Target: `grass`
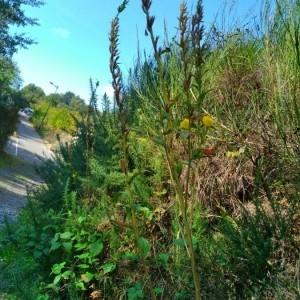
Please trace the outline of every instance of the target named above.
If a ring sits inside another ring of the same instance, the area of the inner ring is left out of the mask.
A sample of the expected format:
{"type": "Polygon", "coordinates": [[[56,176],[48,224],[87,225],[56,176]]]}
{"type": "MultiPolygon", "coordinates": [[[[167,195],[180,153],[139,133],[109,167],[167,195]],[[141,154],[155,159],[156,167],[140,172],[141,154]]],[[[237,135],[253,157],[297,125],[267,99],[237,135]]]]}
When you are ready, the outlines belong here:
{"type": "Polygon", "coordinates": [[[6,167],[9,166],[14,166],[23,164],[23,161],[17,157],[9,154],[5,152],[1,152],[0,155],[0,168],[6,167]]]}

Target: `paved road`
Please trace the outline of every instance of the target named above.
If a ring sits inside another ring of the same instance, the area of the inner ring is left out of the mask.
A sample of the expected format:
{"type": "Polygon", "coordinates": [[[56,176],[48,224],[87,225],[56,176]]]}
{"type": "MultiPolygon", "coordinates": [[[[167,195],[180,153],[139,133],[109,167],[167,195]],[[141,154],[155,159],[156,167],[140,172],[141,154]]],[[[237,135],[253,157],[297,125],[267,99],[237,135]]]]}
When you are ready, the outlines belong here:
{"type": "Polygon", "coordinates": [[[11,137],[10,141],[9,141],[6,149],[9,154],[15,155],[23,160],[32,164],[36,164],[39,165],[43,160],[51,158],[52,154],[47,148],[43,141],[35,131],[29,122],[27,115],[23,113],[20,113],[20,122],[17,129],[17,137],[11,137]]]}
{"type": "Polygon", "coordinates": [[[4,216],[7,216],[9,220],[14,220],[21,209],[26,204],[27,198],[27,189],[33,189],[41,184],[41,179],[36,175],[35,168],[36,165],[40,165],[45,160],[51,158],[52,154],[32,127],[26,115],[22,113],[20,115],[20,122],[18,126],[16,136],[12,137],[7,144],[6,151],[12,155],[16,156],[20,160],[15,164],[4,168],[0,168],[0,229],[4,224],[4,216]]]}

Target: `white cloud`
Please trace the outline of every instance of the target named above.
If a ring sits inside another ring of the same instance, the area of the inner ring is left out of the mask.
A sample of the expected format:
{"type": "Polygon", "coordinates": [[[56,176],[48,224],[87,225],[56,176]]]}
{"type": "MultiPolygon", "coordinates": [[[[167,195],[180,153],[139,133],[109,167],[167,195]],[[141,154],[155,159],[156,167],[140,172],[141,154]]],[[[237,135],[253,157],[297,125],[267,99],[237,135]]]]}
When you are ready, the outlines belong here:
{"type": "Polygon", "coordinates": [[[67,28],[61,28],[56,27],[52,28],[52,30],[56,36],[61,37],[59,38],[65,39],[69,37],[71,33],[70,32],[67,28]]]}
{"type": "Polygon", "coordinates": [[[106,93],[108,97],[112,100],[113,100],[114,95],[114,91],[111,85],[103,85],[101,86],[100,84],[100,89],[99,96],[102,97],[104,93],[106,93]]]}

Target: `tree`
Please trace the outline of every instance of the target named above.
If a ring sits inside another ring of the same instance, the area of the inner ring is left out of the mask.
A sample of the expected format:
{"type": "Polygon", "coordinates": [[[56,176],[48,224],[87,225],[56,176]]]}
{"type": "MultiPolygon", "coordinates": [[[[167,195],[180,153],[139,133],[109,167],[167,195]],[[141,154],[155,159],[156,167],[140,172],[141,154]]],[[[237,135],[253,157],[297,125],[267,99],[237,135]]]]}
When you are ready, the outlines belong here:
{"type": "Polygon", "coordinates": [[[85,115],[87,113],[87,109],[88,109],[87,105],[86,105],[84,100],[78,96],[76,96],[72,98],[69,104],[69,106],[70,110],[75,111],[81,114],[85,115]]]}
{"type": "Polygon", "coordinates": [[[62,103],[68,106],[69,106],[69,105],[71,101],[75,96],[76,95],[72,92],[70,91],[68,91],[62,95],[62,103]]]}
{"type": "Polygon", "coordinates": [[[62,102],[62,95],[57,93],[52,93],[48,95],[45,98],[46,102],[47,102],[53,106],[60,106],[60,105],[62,102]]]}
{"type": "Polygon", "coordinates": [[[15,64],[8,58],[0,55],[0,152],[2,151],[5,145],[8,138],[13,132],[16,126],[18,118],[18,112],[20,108],[24,106],[25,101],[22,96],[22,95],[16,88],[20,80],[19,70],[15,64]]]}
{"type": "Polygon", "coordinates": [[[2,151],[10,135],[12,134],[16,127],[18,119],[18,111],[24,104],[22,94],[18,91],[20,84],[20,76],[17,66],[12,61],[12,57],[19,47],[24,48],[34,43],[33,39],[26,37],[24,33],[16,34],[11,34],[11,26],[22,27],[29,25],[38,25],[37,20],[26,16],[24,10],[24,5],[35,7],[37,7],[43,4],[43,2],[39,0],[0,0],[0,152],[2,151]]]}
{"type": "Polygon", "coordinates": [[[23,33],[18,33],[12,34],[10,30],[10,26],[24,27],[28,25],[38,25],[37,19],[28,17],[25,14],[23,7],[25,5],[34,7],[38,7],[42,5],[44,1],[36,0],[0,0],[0,54],[6,56],[10,57],[17,51],[18,47],[25,48],[30,45],[34,43],[33,39],[28,37],[23,33]]]}
{"type": "Polygon", "coordinates": [[[26,99],[28,104],[37,104],[41,102],[44,99],[45,95],[45,94],[42,88],[39,87],[34,84],[27,84],[21,91],[22,93],[24,98],[26,99]]]}

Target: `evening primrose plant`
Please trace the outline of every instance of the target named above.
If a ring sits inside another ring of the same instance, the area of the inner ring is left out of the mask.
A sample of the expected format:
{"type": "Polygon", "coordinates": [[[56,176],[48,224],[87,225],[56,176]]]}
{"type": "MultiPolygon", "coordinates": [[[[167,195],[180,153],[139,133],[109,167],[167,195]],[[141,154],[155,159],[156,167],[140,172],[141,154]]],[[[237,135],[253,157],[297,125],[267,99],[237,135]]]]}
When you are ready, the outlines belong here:
{"type": "Polygon", "coordinates": [[[194,187],[194,173],[204,152],[207,134],[212,129],[215,122],[213,117],[203,113],[203,101],[207,92],[203,86],[202,77],[204,72],[205,46],[202,41],[204,29],[202,24],[203,14],[202,2],[198,1],[194,13],[189,17],[186,1],[182,2],[180,9],[179,24],[179,38],[175,43],[179,53],[180,60],[176,86],[181,86],[180,90],[171,88],[175,85],[169,82],[171,77],[162,55],[169,55],[158,45],[159,37],[155,36],[153,26],[156,18],[150,14],[151,0],[142,0],[142,8],[146,18],[146,27],[151,40],[158,71],[159,89],[156,119],[158,126],[155,139],[160,145],[165,156],[173,190],[175,194],[176,217],[178,224],[179,231],[177,235],[186,249],[190,263],[195,292],[194,299],[201,299],[202,297],[199,271],[201,267],[197,262],[195,250],[195,239],[197,239],[193,234],[194,215],[199,211],[200,207],[197,202],[196,191],[194,187]]]}
{"type": "Polygon", "coordinates": [[[134,238],[134,244],[140,258],[142,266],[146,279],[148,290],[153,300],[157,298],[154,289],[152,280],[149,271],[149,267],[147,261],[147,257],[150,253],[150,242],[146,239],[142,237],[138,227],[137,218],[137,214],[134,191],[132,186],[133,176],[130,172],[129,167],[129,157],[128,144],[129,130],[127,122],[127,112],[126,108],[127,102],[126,95],[124,89],[122,74],[118,61],[119,57],[118,43],[119,27],[119,16],[124,10],[129,2],[128,0],[124,0],[118,8],[118,12],[111,23],[110,40],[109,52],[110,50],[110,70],[112,77],[112,86],[114,90],[114,96],[118,111],[118,115],[120,134],[120,138],[121,148],[123,152],[123,157],[120,161],[120,167],[125,177],[125,181],[126,189],[124,195],[124,199],[125,201],[124,206],[128,208],[129,212],[127,216],[130,223],[124,223],[119,220],[115,223],[125,225],[129,230],[131,227],[134,238]]]}

